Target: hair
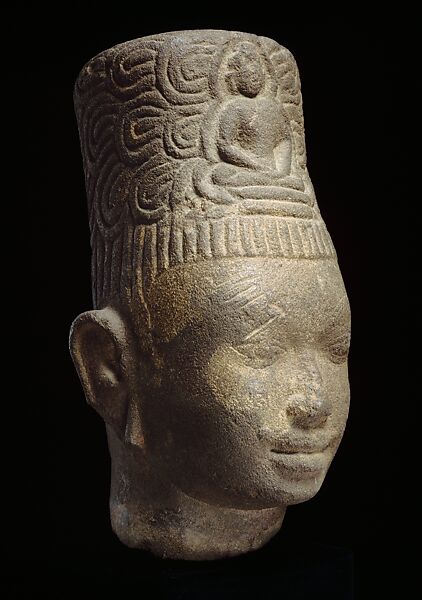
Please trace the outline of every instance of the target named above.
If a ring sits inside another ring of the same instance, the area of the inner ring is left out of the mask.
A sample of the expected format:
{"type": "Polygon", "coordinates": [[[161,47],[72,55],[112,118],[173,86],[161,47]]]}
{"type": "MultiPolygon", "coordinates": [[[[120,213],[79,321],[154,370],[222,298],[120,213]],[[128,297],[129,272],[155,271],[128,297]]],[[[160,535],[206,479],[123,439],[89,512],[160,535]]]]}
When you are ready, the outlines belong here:
{"type": "Polygon", "coordinates": [[[145,290],[159,274],[178,265],[207,260],[258,257],[314,258],[323,257],[335,258],[335,251],[317,206],[307,171],[300,86],[296,64],[290,52],[272,40],[242,33],[206,30],[202,31],[174,32],[142,38],[116,46],[96,56],[83,67],[76,83],[74,96],[85,172],[91,234],[93,300],[95,308],[101,308],[113,301],[126,303],[139,302],[148,317],[145,290]],[[208,151],[206,142],[217,135],[219,110],[228,93],[219,83],[228,59],[242,52],[251,53],[251,47],[267,66],[268,89],[282,106],[289,120],[293,147],[292,178],[303,186],[281,186],[276,194],[263,178],[251,197],[234,194],[229,187],[213,185],[212,172],[220,158],[208,151]],[[208,196],[205,181],[215,188],[208,196]]]}

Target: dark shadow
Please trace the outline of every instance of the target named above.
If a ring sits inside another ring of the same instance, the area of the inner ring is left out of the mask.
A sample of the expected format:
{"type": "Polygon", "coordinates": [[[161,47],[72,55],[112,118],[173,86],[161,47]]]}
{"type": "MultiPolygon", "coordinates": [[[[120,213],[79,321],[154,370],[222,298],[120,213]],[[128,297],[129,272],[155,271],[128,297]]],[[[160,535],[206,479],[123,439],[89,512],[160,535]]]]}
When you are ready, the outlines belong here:
{"type": "Polygon", "coordinates": [[[278,535],[261,550],[235,558],[207,562],[175,561],[158,559],[146,552],[130,550],[116,542],[115,552],[79,552],[72,555],[69,550],[57,551],[44,564],[36,560],[16,566],[9,576],[9,588],[12,593],[30,589],[32,594],[41,593],[46,597],[74,598],[76,588],[80,598],[91,589],[97,590],[93,597],[107,597],[111,591],[114,598],[130,597],[176,600],[237,600],[245,600],[258,598],[292,600],[312,599],[337,600],[351,600],[353,596],[353,553],[349,549],[307,542],[299,543],[278,535]]]}

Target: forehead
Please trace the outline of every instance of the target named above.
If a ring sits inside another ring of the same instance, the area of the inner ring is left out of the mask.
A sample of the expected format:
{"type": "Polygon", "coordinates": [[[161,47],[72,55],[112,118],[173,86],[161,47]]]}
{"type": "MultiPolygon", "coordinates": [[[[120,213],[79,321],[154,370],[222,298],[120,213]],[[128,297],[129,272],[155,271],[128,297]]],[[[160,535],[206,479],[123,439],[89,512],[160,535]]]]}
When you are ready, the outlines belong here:
{"type": "Polygon", "coordinates": [[[333,321],[350,319],[350,312],[346,294],[340,271],[336,262],[331,259],[308,260],[247,258],[243,259],[212,261],[187,265],[169,271],[160,276],[147,292],[146,296],[155,333],[168,340],[190,325],[203,324],[227,324],[232,328],[235,323],[264,322],[280,321],[298,330],[314,331],[328,327],[333,321]]]}

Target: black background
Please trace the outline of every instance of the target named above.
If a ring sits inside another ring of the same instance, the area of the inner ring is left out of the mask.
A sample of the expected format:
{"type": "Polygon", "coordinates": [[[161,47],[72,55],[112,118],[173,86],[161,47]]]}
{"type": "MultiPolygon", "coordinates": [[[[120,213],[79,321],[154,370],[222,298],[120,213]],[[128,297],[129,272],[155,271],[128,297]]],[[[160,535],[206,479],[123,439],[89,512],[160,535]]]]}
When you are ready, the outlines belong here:
{"type": "Polygon", "coordinates": [[[26,419],[35,433],[34,466],[25,470],[24,514],[29,521],[13,552],[9,581],[12,594],[25,585],[56,598],[75,597],[69,588],[75,583],[81,590],[94,583],[97,597],[120,585],[119,599],[134,588],[136,598],[323,598],[352,598],[353,580],[359,593],[355,597],[377,597],[381,584],[392,585],[388,559],[401,553],[392,543],[397,500],[399,420],[393,409],[393,364],[389,347],[395,325],[390,273],[400,281],[406,277],[398,264],[394,234],[395,222],[390,210],[395,189],[401,186],[404,170],[397,151],[399,137],[391,99],[397,89],[398,52],[392,50],[398,40],[385,41],[384,24],[349,18],[283,21],[276,13],[252,14],[246,9],[235,17],[194,17],[157,9],[154,17],[143,14],[103,25],[83,19],[67,28],[65,12],[55,26],[36,29],[36,53],[28,77],[41,103],[33,121],[32,154],[39,176],[35,183],[36,210],[31,213],[30,254],[33,283],[30,317],[35,346],[31,401],[26,409],[26,419]],[[84,63],[98,52],[120,42],[163,31],[195,28],[232,29],[269,36],[293,51],[301,75],[309,169],[324,220],[333,238],[352,308],[352,342],[349,366],[352,398],[350,418],[343,442],[319,494],[307,503],[289,508],[281,532],[263,549],[247,556],[213,563],[180,563],[156,559],[145,553],[124,548],[111,531],[108,512],[109,462],[104,425],[87,405],[67,348],[69,325],[79,313],[91,308],[89,236],[82,164],[72,98],[73,83],[84,63]],[[40,526],[29,535],[29,525],[40,526]]]}

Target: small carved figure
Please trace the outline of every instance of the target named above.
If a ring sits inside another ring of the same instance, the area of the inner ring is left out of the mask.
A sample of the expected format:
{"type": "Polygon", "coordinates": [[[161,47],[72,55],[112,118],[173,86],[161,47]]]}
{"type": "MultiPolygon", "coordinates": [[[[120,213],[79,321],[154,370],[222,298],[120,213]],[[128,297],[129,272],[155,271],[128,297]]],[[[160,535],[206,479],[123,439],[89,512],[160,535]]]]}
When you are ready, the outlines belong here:
{"type": "Polygon", "coordinates": [[[290,175],[291,161],[291,134],[288,122],[281,103],[276,101],[274,97],[263,94],[266,75],[258,53],[252,44],[243,43],[235,52],[228,63],[228,70],[226,79],[228,88],[234,97],[226,102],[221,112],[218,131],[217,148],[221,160],[240,169],[233,169],[223,165],[219,165],[221,185],[240,187],[245,186],[282,184],[285,177],[290,175]]]}

